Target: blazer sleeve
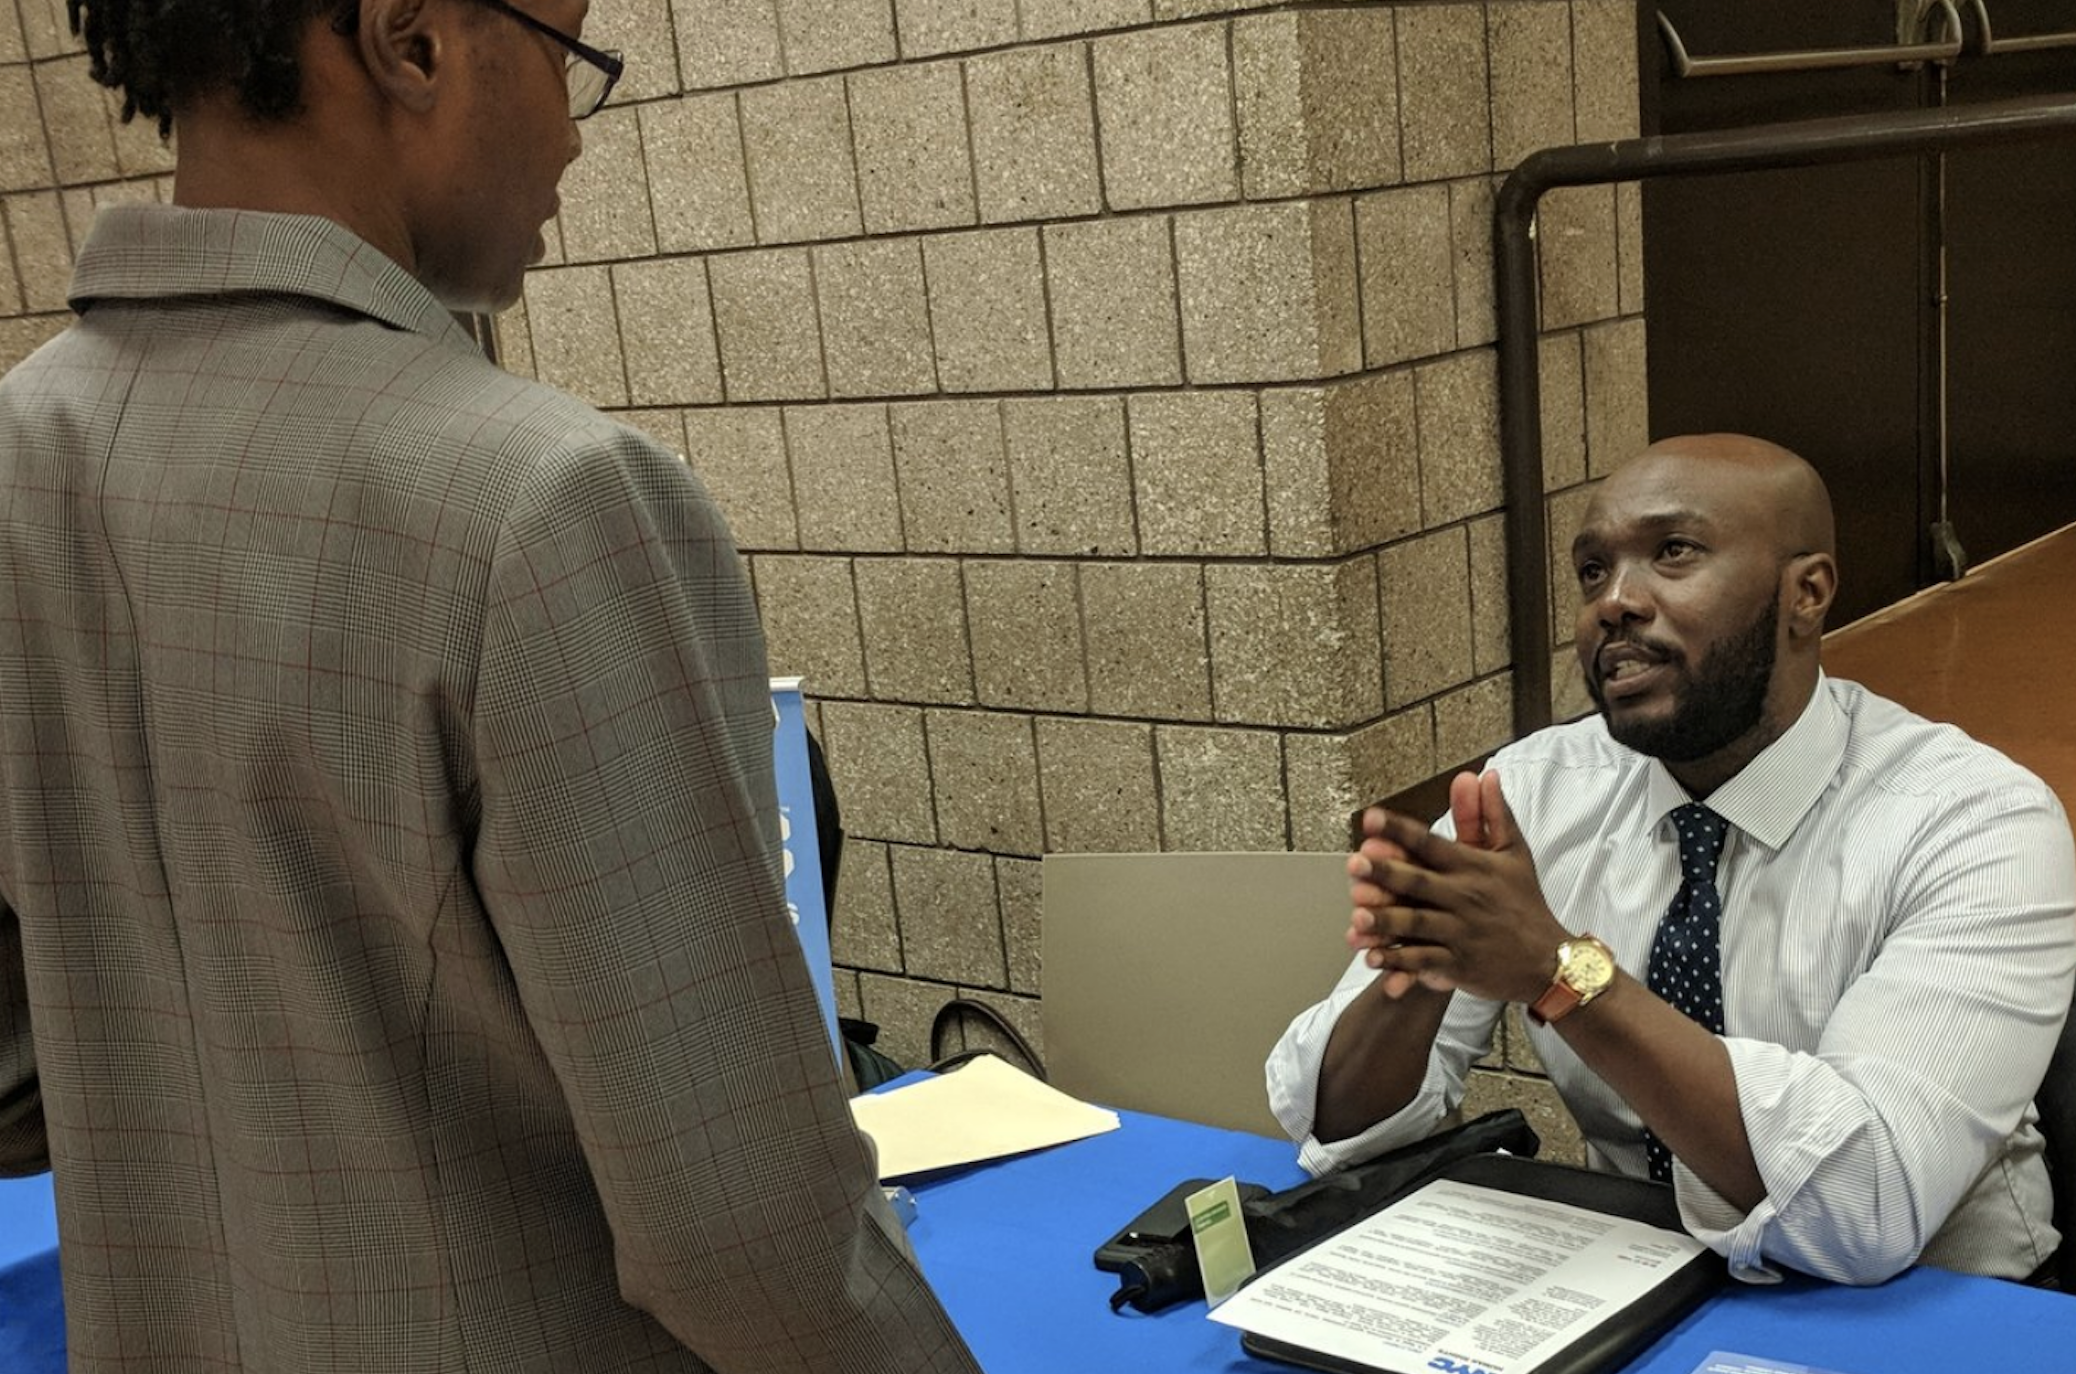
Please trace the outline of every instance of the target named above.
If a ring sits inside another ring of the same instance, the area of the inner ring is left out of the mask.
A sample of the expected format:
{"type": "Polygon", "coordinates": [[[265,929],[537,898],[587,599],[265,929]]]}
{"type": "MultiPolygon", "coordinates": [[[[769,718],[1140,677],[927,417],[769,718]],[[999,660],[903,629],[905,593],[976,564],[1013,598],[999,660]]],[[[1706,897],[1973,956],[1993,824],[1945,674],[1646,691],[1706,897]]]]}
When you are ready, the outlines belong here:
{"type": "Polygon", "coordinates": [[[771,766],[772,711],[761,635],[735,549],[716,510],[682,462],[631,431],[619,430],[542,465],[508,509],[494,555],[474,720],[483,801],[474,870],[527,1017],[562,1088],[613,1235],[621,1292],[716,1370],[853,1371],[863,1374],[975,1368],[883,1203],[868,1147],[853,1125],[829,1038],[784,901],[771,766]]]}

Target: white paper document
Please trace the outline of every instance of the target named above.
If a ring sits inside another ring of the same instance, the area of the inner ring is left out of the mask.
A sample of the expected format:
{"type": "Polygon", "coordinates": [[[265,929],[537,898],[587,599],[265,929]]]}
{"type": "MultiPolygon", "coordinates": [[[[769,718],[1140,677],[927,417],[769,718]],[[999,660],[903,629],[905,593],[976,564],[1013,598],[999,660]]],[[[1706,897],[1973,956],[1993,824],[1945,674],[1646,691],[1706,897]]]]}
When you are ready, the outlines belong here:
{"type": "Polygon", "coordinates": [[[1306,1349],[1382,1369],[1455,1369],[1511,1374],[1532,1370],[1669,1277],[1705,1247],[1682,1233],[1538,1198],[1445,1180],[1432,1183],[1340,1234],[1272,1269],[1211,1313],[1212,1319],[1306,1349]]]}
{"type": "Polygon", "coordinates": [[[991,1056],[981,1056],[952,1072],[885,1092],[861,1095],[851,1100],[854,1120],[878,1148],[880,1178],[885,1181],[935,1169],[1001,1157],[1116,1130],[1120,1121],[1114,1112],[1086,1104],[991,1056]]]}

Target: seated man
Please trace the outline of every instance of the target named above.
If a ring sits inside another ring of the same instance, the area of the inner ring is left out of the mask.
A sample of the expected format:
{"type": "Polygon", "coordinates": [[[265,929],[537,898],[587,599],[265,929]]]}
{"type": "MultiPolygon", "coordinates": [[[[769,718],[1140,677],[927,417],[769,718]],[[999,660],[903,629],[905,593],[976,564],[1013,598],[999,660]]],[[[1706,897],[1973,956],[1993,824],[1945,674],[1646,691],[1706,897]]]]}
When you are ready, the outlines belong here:
{"type": "Polygon", "coordinates": [[[1771,1278],[1773,1263],[1843,1282],[1876,1283],[1915,1263],[2022,1279],[2053,1254],[2058,1242],[2033,1102],[2069,1006],[2076,969],[2076,866],[2067,818],[2048,787],[1992,749],[1819,670],[1820,635],[1837,586],[1831,509],[1819,476],[1794,454],[1751,438],[1708,436],[1663,441],[1617,472],[1594,495],[1572,549],[1580,596],[1575,646],[1598,716],[1541,731],[1496,753],[1485,775],[1455,778],[1449,814],[1433,827],[1373,808],[1352,857],[1354,962],[1328,998],[1295,1019],[1267,1064],[1271,1103],[1315,1173],[1360,1160],[1430,1132],[1456,1106],[1508,1003],[1526,1007],[1535,1049],[1581,1128],[1594,1166],[1672,1181],[1685,1225],[1747,1279],[1771,1278]]]}

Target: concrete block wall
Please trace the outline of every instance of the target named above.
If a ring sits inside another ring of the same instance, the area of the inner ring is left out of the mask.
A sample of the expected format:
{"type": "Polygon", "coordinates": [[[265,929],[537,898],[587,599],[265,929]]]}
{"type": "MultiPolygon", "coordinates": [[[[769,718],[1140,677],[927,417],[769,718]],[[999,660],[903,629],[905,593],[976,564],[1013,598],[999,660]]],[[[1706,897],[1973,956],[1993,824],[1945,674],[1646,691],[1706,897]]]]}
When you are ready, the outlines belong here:
{"type": "MultiPolygon", "coordinates": [[[[921,1062],[930,1015],[955,993],[987,999],[1038,1040],[1040,855],[1060,851],[1339,849],[1350,811],[1504,742],[1511,709],[1491,275],[1491,201],[1504,172],[1534,148],[1637,132],[1636,6],[1628,0],[1438,0],[1297,7],[1237,0],[597,0],[585,36],[630,62],[615,101],[586,124],[545,260],[497,331],[505,364],[581,395],[683,452],[731,518],[766,621],[775,672],[803,674],[850,832],[834,931],[842,1006],[882,1024],[890,1053],[921,1062]]],[[[0,3],[0,364],[10,364],[64,323],[62,282],[95,205],[123,196],[169,197],[170,155],[89,82],[58,0],[0,3]]],[[[1541,213],[1545,465],[1554,547],[1561,552],[1588,484],[1646,441],[1640,194],[1603,186],[1554,193],[1541,213]]],[[[1479,1093],[1549,1105],[1519,1035],[1503,1044],[1479,1093]]],[[[1553,557],[1556,614],[1568,634],[1568,571],[1553,557]]]]}

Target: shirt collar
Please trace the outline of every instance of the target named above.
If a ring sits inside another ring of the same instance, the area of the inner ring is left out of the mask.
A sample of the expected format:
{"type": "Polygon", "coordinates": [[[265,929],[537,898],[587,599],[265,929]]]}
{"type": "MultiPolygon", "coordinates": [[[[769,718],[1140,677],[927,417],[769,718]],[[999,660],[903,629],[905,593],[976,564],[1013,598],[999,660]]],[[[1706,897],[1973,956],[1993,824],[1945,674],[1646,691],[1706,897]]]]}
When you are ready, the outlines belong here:
{"type": "Polygon", "coordinates": [[[99,299],[157,299],[237,293],[293,294],[331,302],[396,328],[472,346],[467,332],[435,297],[396,262],[334,221],[318,216],[119,203],[100,210],[77,260],[68,300],[81,313],[99,299]]]}
{"type": "MultiPolygon", "coordinates": [[[[1793,725],[1707,798],[1706,805],[1743,834],[1772,850],[1780,849],[1822,795],[1842,763],[1848,740],[1849,720],[1833,698],[1827,676],[1820,674],[1810,701],[1793,725]]],[[[1654,828],[1674,809],[1693,800],[1658,759],[1649,760],[1649,817],[1654,828]]]]}

